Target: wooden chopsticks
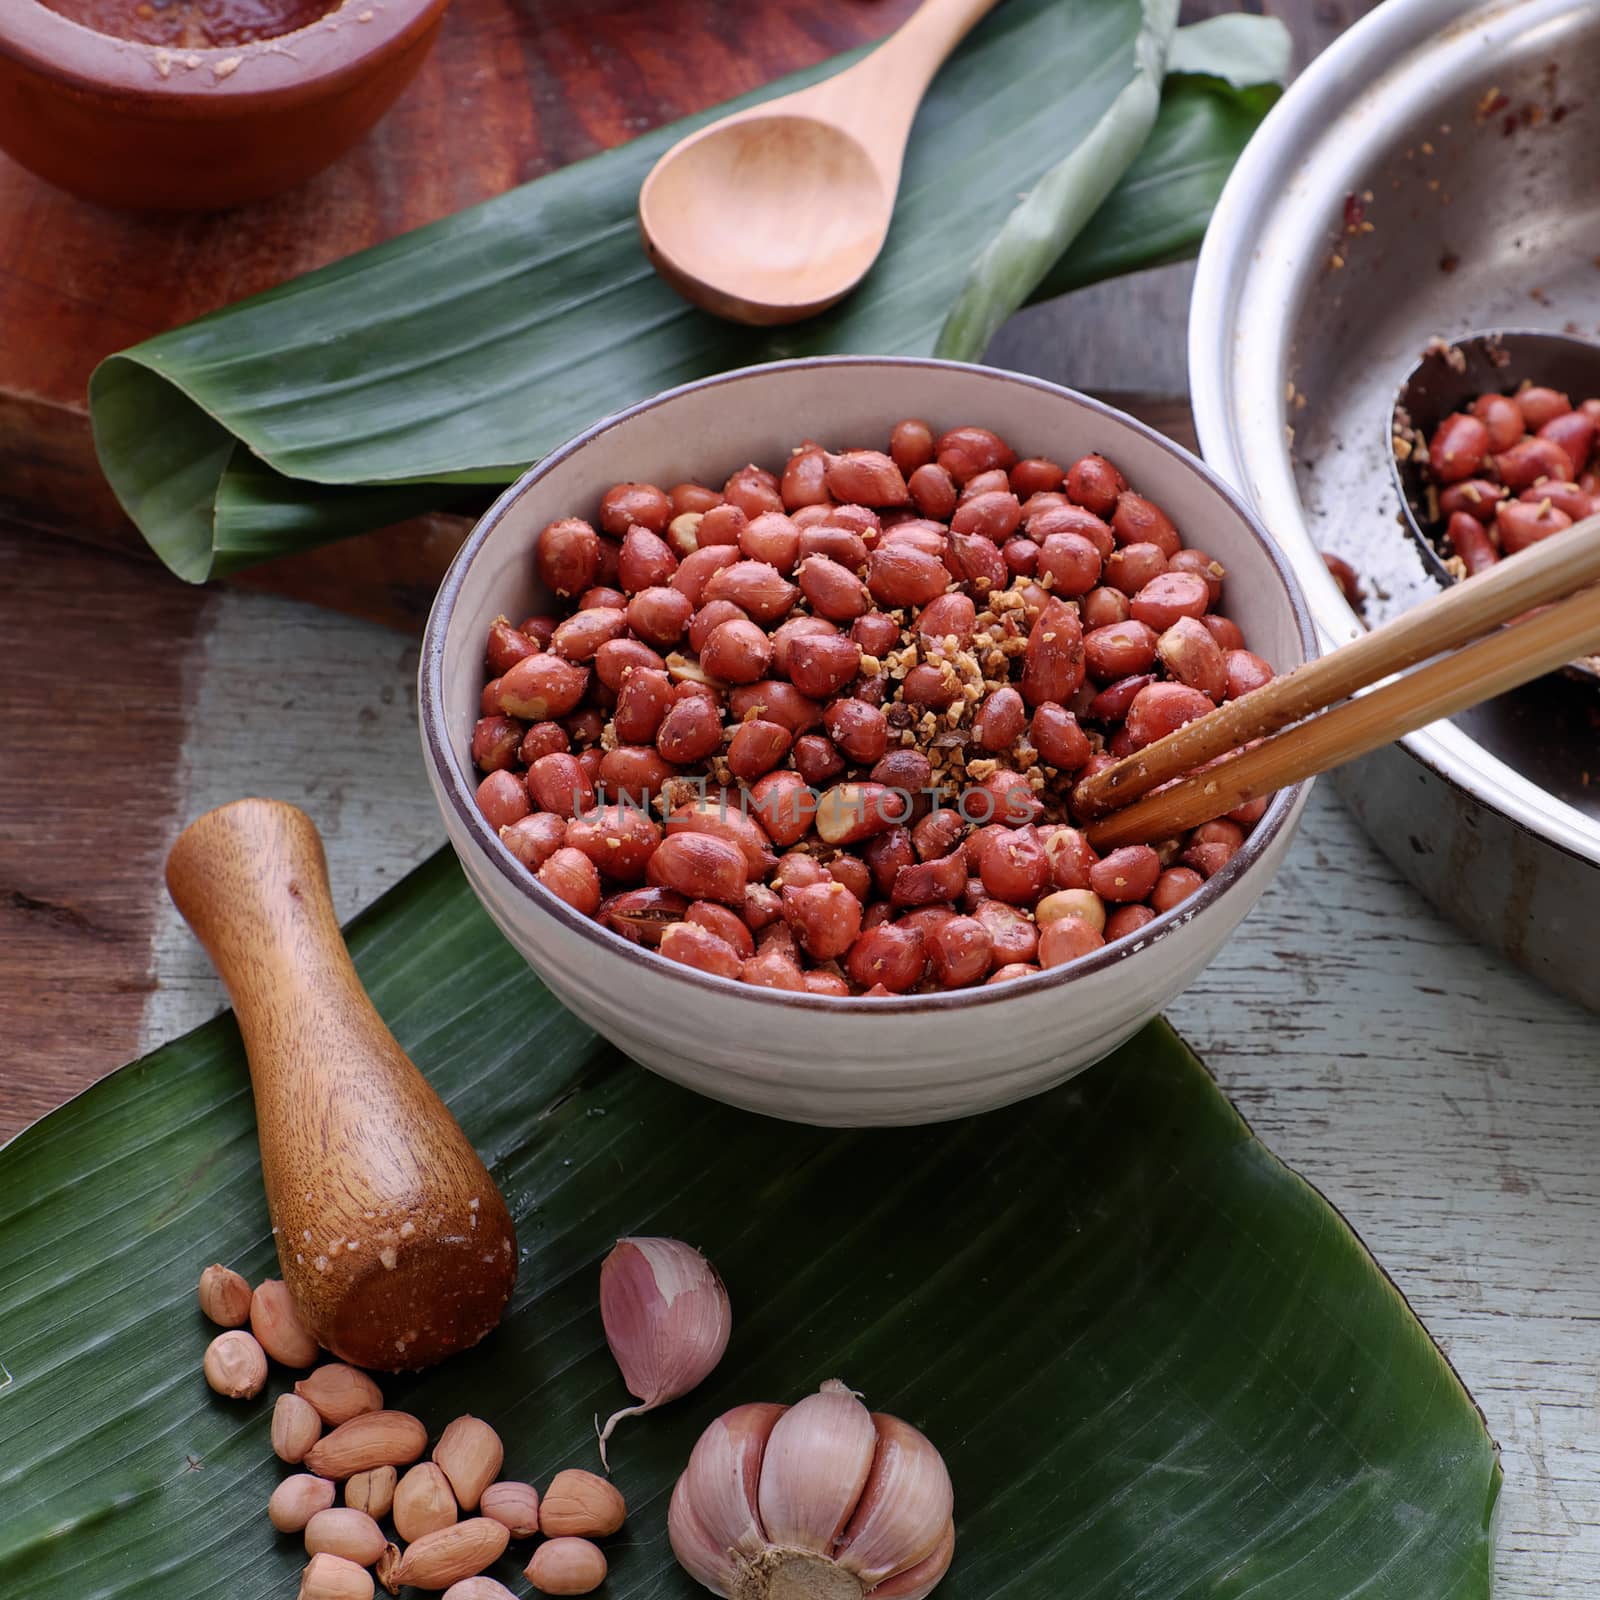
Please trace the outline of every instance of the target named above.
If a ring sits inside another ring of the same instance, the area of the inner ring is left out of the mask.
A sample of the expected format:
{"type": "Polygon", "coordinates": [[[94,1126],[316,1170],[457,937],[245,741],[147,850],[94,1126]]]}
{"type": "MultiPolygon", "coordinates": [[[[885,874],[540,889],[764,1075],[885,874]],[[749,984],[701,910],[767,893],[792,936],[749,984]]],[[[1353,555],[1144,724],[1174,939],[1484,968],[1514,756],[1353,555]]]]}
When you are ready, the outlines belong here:
{"type": "Polygon", "coordinates": [[[1166,838],[1265,794],[1341,764],[1600,649],[1600,588],[1586,588],[1600,579],[1600,514],[1463,581],[1393,621],[1208,714],[1079,784],[1072,799],[1078,815],[1096,819],[1087,835],[1097,850],[1166,838]],[[1429,665],[1376,689],[1368,687],[1425,660],[1429,665]],[[1216,759],[1257,738],[1266,741],[1225,761],[1216,759]],[[1540,605],[1550,607],[1531,618],[1522,614],[1540,605]]]}

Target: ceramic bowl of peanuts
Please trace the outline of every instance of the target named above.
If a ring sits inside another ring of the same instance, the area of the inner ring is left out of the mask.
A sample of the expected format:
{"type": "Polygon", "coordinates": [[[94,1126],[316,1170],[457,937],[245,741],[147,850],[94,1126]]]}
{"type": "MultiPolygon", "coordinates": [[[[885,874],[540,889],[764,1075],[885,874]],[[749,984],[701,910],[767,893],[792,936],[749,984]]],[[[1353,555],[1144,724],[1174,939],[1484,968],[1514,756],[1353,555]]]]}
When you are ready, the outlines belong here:
{"type": "MultiPolygon", "coordinates": [[[[533,1543],[522,1574],[537,1594],[580,1595],[599,1589],[609,1572],[604,1542],[623,1528],[628,1505],[612,1478],[606,1446],[618,1425],[687,1396],[717,1367],[733,1331],[729,1293],[700,1251],[678,1239],[650,1237],[619,1240],[600,1266],[599,1307],[607,1343],[636,1404],[622,1409],[584,1443],[607,1475],[569,1465],[543,1487],[505,1475],[506,1446],[489,1420],[466,1414],[449,1421],[432,1441],[423,1419],[389,1407],[372,1375],[338,1361],[323,1361],[284,1283],[270,1279],[255,1286],[221,1263],[205,1268],[198,1287],[201,1310],[221,1328],[205,1351],[204,1371],[209,1387],[230,1401],[262,1401],[271,1366],[305,1373],[271,1403],[269,1444],[288,1471],[270,1495],[265,1514],[279,1537],[304,1542],[298,1600],[374,1600],[376,1589],[442,1591],[446,1600],[510,1600],[515,1592],[487,1572],[514,1547],[533,1543]]],[[[846,1384],[831,1378],[793,1405],[758,1402],[736,1406],[709,1421],[689,1455],[663,1518],[671,1551],[690,1579],[727,1600],[924,1600],[946,1575],[955,1554],[954,1489],[943,1456],[920,1430],[895,1416],[871,1412],[846,1384]]]]}
{"type": "Polygon", "coordinates": [[[419,701],[426,767],[450,837],[472,886],[500,928],[564,1003],[638,1062],[712,1097],[780,1117],[832,1126],[930,1122],[992,1108],[1051,1087],[1110,1052],[1195,978],[1258,898],[1285,855],[1305,794],[1289,790],[1175,838],[1097,853],[1074,816],[1072,790],[1085,776],[1305,659],[1315,639],[1290,568],[1239,500],[1195,459],[1142,424],[1087,397],[1023,376],[934,360],[839,357],[767,365],[698,382],[607,419],[548,457],[504,493],[465,542],[436,598],[423,647],[419,701]]]}

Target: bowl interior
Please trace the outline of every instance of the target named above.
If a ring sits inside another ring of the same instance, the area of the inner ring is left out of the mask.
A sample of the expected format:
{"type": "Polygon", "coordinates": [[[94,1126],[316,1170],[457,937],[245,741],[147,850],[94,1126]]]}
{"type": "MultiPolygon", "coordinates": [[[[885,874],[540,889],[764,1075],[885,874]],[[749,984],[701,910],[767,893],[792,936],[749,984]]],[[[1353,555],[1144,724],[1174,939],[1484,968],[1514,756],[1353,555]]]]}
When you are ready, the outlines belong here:
{"type": "MultiPolygon", "coordinates": [[[[732,471],[750,461],[778,470],[796,443],[810,437],[830,448],[884,447],[893,422],[914,414],[939,430],[968,422],[991,427],[1023,454],[1042,454],[1065,464],[1089,450],[1103,453],[1120,467],[1133,486],[1167,510],[1187,543],[1217,557],[1229,571],[1222,608],[1241,626],[1251,646],[1281,671],[1300,663],[1313,649],[1311,624],[1290,570],[1235,497],[1191,456],[1138,422],[1084,397],[1034,379],[951,363],[881,358],[839,358],[769,365],[704,381],[611,418],[548,457],[501,497],[464,545],[438,594],[423,644],[423,738],[443,784],[484,848],[503,861],[537,903],[547,898],[476,815],[470,741],[484,680],[483,645],[490,623],[502,613],[514,620],[551,607],[535,575],[533,555],[541,528],[564,515],[594,516],[600,496],[617,481],[642,480],[667,486],[690,478],[720,485],[732,471]]],[[[1291,795],[1274,802],[1286,816],[1291,795]]],[[[1256,832],[1272,831],[1272,811],[1256,832]]]]}

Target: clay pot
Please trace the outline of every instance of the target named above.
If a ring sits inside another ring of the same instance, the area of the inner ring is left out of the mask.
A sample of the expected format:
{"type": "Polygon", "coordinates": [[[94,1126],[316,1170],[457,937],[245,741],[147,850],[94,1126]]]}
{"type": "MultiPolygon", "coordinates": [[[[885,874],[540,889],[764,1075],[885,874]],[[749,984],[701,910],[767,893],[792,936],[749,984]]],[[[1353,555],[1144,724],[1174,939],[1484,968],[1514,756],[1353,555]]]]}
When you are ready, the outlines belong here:
{"type": "Polygon", "coordinates": [[[256,200],[298,184],[337,158],[374,125],[416,73],[436,37],[448,0],[343,0],[312,26],[277,38],[221,48],[178,51],[98,34],[31,0],[5,0],[0,6],[0,146],[35,173],[82,196],[113,206],[156,209],[213,209],[256,200]]]}

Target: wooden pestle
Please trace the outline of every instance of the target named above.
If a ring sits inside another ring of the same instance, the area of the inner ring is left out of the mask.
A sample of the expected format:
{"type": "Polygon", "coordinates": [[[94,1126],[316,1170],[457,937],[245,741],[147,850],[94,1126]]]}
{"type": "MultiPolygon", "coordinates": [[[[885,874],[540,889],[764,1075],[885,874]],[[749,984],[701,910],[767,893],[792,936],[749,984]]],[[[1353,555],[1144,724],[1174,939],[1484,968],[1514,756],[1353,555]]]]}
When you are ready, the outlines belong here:
{"type": "Polygon", "coordinates": [[[502,1195],[458,1124],[386,1027],[359,981],[335,918],[321,838],[305,813],[283,802],[247,798],[213,810],[192,823],[174,844],[165,868],[169,892],[228,986],[249,1058],[266,1195],[282,1272],[309,1329],[324,1347],[354,1365],[392,1371],[428,1366],[478,1342],[497,1324],[514,1286],[518,1263],[514,1227],[502,1195]]]}

